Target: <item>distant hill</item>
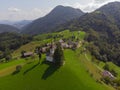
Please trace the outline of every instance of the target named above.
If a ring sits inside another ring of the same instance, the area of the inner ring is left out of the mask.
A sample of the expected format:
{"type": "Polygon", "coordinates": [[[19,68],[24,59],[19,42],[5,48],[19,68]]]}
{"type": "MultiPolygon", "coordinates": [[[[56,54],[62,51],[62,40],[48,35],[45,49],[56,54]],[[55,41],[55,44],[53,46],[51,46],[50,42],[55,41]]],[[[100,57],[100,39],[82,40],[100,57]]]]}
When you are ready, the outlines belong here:
{"type": "Polygon", "coordinates": [[[1,22],[0,20],[0,24],[5,24],[13,26],[17,28],[21,29],[28,24],[29,24],[33,21],[32,20],[28,20],[16,21],[3,20],[1,22]]]}
{"type": "Polygon", "coordinates": [[[12,25],[20,29],[21,30],[23,29],[21,28],[25,28],[24,27],[32,22],[32,20],[24,20],[16,22],[13,24],[12,25]]]}
{"type": "Polygon", "coordinates": [[[0,33],[7,32],[20,32],[20,30],[19,29],[15,27],[10,25],[0,24],[0,33]]]}
{"type": "Polygon", "coordinates": [[[54,8],[49,14],[42,18],[40,18],[34,21],[30,24],[27,26],[26,26],[22,32],[22,33],[31,34],[38,34],[45,33],[49,32],[56,31],[55,29],[58,25],[63,24],[68,21],[73,20],[71,19],[77,18],[83,15],[84,14],[81,10],[72,8],[70,7],[58,6],[54,8]]]}

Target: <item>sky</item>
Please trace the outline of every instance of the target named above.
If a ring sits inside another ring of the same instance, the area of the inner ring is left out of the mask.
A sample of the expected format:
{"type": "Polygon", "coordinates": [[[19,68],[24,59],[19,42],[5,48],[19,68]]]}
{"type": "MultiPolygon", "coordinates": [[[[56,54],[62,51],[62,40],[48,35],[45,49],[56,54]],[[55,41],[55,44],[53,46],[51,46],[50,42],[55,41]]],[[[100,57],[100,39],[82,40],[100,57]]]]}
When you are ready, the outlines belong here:
{"type": "Polygon", "coordinates": [[[76,8],[78,8],[85,12],[91,12],[95,10],[103,5],[108,3],[109,2],[120,1],[120,0],[0,0],[0,20],[8,20],[12,21],[27,20],[33,20],[44,16],[50,12],[53,8],[59,5],[70,6],[76,8]]]}

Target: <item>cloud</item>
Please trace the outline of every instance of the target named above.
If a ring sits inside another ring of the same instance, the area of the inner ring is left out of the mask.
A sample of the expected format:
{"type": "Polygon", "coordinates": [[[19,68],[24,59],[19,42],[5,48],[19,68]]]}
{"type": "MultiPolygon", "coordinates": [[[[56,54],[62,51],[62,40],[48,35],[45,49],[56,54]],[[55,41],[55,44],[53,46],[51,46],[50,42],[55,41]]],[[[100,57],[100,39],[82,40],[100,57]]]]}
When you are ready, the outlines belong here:
{"type": "Polygon", "coordinates": [[[36,12],[40,12],[41,14],[42,10],[38,8],[34,8],[33,11],[36,12]]]}
{"type": "Polygon", "coordinates": [[[33,20],[44,16],[52,10],[52,8],[42,8],[44,9],[40,8],[33,8],[28,10],[24,9],[13,8],[12,6],[12,8],[8,8],[7,11],[2,11],[0,15],[0,20],[13,20],[11,21],[15,20],[13,21],[20,20],[33,20]]]}
{"type": "Polygon", "coordinates": [[[109,2],[120,1],[120,0],[91,0],[91,2],[89,3],[84,4],[84,5],[79,2],[77,2],[71,5],[69,4],[70,5],[66,4],[69,6],[71,6],[75,8],[78,8],[84,11],[85,12],[91,12],[104,5],[105,4],[107,4],[109,2]]]}
{"type": "Polygon", "coordinates": [[[13,12],[18,12],[22,10],[14,7],[10,7],[9,9],[8,7],[8,11],[13,12]]]}
{"type": "Polygon", "coordinates": [[[110,1],[108,0],[94,0],[94,2],[99,4],[104,3],[110,1]]]}

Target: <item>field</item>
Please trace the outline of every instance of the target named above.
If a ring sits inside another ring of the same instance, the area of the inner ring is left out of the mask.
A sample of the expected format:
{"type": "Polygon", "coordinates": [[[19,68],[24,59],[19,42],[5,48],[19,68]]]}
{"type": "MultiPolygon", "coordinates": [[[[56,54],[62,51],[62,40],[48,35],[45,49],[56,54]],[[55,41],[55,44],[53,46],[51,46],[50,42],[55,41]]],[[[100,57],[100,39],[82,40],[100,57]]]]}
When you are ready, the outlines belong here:
{"type": "Polygon", "coordinates": [[[50,64],[48,64],[44,63],[44,54],[42,57],[41,63],[38,63],[38,60],[32,61],[32,63],[25,64],[20,72],[13,75],[13,74],[0,78],[0,82],[3,82],[1,83],[0,84],[0,90],[72,90],[89,90],[87,89],[94,90],[111,90],[113,89],[105,85],[97,83],[89,74],[86,70],[86,69],[83,64],[82,65],[81,59],[85,59],[75,56],[77,55],[74,51],[70,50],[65,50],[64,55],[65,53],[65,65],[60,68],[57,68],[50,64]]]}

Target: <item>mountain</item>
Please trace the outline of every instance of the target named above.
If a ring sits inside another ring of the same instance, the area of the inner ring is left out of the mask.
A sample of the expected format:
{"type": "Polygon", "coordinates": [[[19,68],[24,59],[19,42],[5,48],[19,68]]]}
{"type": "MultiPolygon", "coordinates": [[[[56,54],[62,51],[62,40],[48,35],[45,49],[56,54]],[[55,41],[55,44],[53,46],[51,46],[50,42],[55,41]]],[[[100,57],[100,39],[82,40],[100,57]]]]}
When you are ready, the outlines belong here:
{"type": "Polygon", "coordinates": [[[89,35],[85,38],[90,42],[92,42],[93,45],[90,45],[90,50],[95,57],[100,60],[107,61],[111,61],[120,66],[120,52],[119,54],[120,48],[120,2],[112,2],[105,5],[91,13],[87,13],[82,16],[79,18],[73,20],[61,26],[59,26],[58,31],[66,29],[75,30],[84,30],[89,35]]]}
{"type": "Polygon", "coordinates": [[[38,19],[32,22],[32,23],[25,27],[22,33],[31,34],[38,34],[45,33],[49,32],[56,31],[55,28],[56,27],[59,25],[71,20],[75,18],[77,18],[83,15],[84,14],[81,10],[72,8],[70,7],[58,6],[54,8],[49,14],[44,17],[38,19]]]}
{"type": "Polygon", "coordinates": [[[20,32],[20,30],[19,29],[15,27],[10,25],[0,24],[0,33],[7,32],[20,32]]]}
{"type": "Polygon", "coordinates": [[[120,28],[120,2],[113,2],[111,3],[110,3],[106,5],[105,5],[97,10],[97,11],[101,11],[99,12],[106,14],[104,15],[109,16],[109,18],[113,19],[113,20],[118,27],[120,28]]]}
{"type": "Polygon", "coordinates": [[[113,3],[109,3],[105,5],[91,13],[87,13],[80,17],[81,18],[76,18],[76,19],[69,22],[62,26],[66,26],[63,28],[71,28],[72,30],[73,26],[75,29],[75,27],[79,28],[83,28],[85,30],[89,29],[90,28],[91,28],[97,31],[100,30],[98,31],[102,31],[102,29],[108,30],[108,28],[112,29],[113,30],[110,25],[112,25],[110,24],[114,25],[114,29],[116,26],[116,29],[119,28],[120,20],[120,2],[111,2],[113,3]]]}
{"type": "Polygon", "coordinates": [[[113,38],[119,35],[115,35],[119,32],[120,32],[120,2],[112,2],[110,3],[109,3],[105,5],[91,13],[87,13],[82,16],[79,18],[77,18],[69,22],[68,22],[62,26],[59,26],[58,30],[59,28],[59,30],[66,29],[66,28],[71,30],[75,30],[76,27],[78,29],[76,30],[83,29],[85,31],[89,31],[91,29],[102,34],[106,34],[110,37],[108,38],[112,38],[109,40],[115,40],[113,41],[117,40],[113,38]]]}
{"type": "Polygon", "coordinates": [[[4,24],[11,25],[17,28],[21,29],[25,26],[32,22],[32,20],[28,20],[16,21],[3,20],[1,22],[0,20],[0,24],[4,24]]]}

